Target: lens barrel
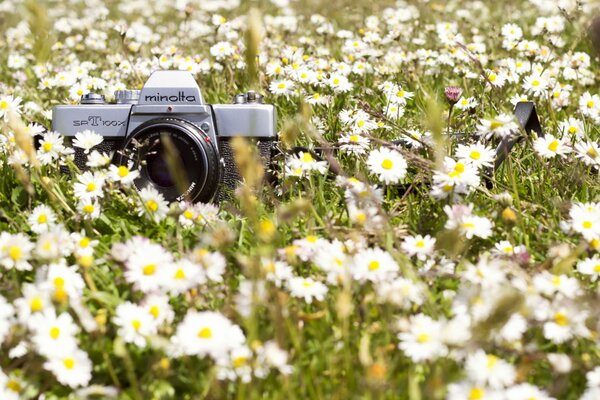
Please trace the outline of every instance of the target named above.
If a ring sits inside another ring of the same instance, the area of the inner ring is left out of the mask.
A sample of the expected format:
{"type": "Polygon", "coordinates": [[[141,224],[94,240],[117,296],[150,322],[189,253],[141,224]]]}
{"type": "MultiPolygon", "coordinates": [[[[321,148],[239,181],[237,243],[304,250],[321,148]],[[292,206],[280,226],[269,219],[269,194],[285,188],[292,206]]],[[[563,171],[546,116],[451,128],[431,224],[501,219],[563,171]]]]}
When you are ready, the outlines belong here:
{"type": "Polygon", "coordinates": [[[114,160],[117,165],[128,165],[133,163],[135,169],[139,170],[140,176],[133,182],[139,190],[150,185],[157,189],[164,196],[167,201],[179,201],[183,200],[207,202],[213,198],[218,189],[221,173],[221,166],[217,144],[201,129],[190,121],[173,118],[157,118],[148,121],[136,128],[126,140],[123,145],[122,150],[117,152],[114,160]],[[169,160],[178,167],[173,170],[174,165],[169,165],[169,160]]]}

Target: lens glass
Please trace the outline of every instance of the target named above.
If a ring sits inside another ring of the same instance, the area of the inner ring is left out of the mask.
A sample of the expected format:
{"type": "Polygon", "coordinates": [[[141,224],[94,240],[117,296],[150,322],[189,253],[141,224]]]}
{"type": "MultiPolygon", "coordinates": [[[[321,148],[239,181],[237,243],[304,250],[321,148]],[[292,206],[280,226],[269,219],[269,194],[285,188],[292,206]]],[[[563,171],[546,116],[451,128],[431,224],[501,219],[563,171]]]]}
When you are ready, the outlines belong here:
{"type": "Polygon", "coordinates": [[[161,187],[171,187],[175,185],[175,183],[171,175],[166,159],[167,156],[163,147],[162,143],[158,142],[148,152],[146,156],[146,164],[148,175],[152,182],[161,187]]]}

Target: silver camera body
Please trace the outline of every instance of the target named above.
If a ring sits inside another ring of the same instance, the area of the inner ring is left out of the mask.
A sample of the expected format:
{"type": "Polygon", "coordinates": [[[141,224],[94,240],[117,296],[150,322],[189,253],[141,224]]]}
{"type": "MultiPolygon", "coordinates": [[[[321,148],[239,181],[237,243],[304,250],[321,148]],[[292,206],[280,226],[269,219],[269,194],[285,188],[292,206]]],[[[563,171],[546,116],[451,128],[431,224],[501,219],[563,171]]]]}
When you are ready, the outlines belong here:
{"type": "MultiPolygon", "coordinates": [[[[170,201],[188,199],[194,201],[210,201],[223,192],[223,187],[232,189],[240,179],[228,141],[233,137],[240,136],[250,138],[258,145],[264,165],[270,164],[272,151],[277,138],[276,123],[276,112],[274,106],[262,103],[262,96],[254,92],[236,95],[233,104],[206,104],[199,87],[190,72],[166,70],[152,73],[141,90],[121,90],[115,92],[116,103],[106,103],[103,96],[95,93],[88,93],[82,96],[81,103],[76,105],[60,105],[53,108],[52,129],[68,137],[84,130],[89,129],[103,136],[104,140],[99,150],[116,152],[112,162],[123,165],[134,164],[140,171],[140,176],[135,183],[139,190],[146,185],[153,185],[170,201]],[[172,146],[162,145],[166,134],[177,151],[179,160],[185,171],[174,171],[187,175],[188,188],[182,192],[181,187],[177,188],[167,165],[168,151],[172,146]]],[[[85,156],[77,150],[75,161],[81,167],[85,167],[85,156]]]]}

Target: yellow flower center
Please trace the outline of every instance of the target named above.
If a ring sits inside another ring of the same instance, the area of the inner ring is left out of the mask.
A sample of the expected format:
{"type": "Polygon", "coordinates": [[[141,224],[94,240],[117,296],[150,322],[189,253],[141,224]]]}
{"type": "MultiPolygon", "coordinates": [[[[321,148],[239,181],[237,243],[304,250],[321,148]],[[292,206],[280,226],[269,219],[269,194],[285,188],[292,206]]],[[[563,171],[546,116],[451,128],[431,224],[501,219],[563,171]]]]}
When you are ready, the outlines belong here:
{"type": "Polygon", "coordinates": [[[143,267],[143,274],[147,276],[152,275],[156,272],[156,264],[148,264],[143,267]]]}
{"type": "Polygon", "coordinates": [[[0,109],[4,109],[4,110],[8,109],[9,104],[8,103],[6,100],[2,100],[1,102],[0,100],[0,109]]]}
{"type": "Polygon", "coordinates": [[[417,335],[417,342],[422,344],[425,343],[429,342],[431,339],[429,334],[425,333],[421,333],[417,335]]]}
{"type": "Polygon", "coordinates": [[[594,148],[590,147],[585,154],[589,156],[589,157],[594,159],[598,157],[599,154],[598,153],[594,148]]]}
{"type": "Polygon", "coordinates": [[[578,132],[578,128],[575,126],[571,126],[568,128],[568,132],[572,134],[576,134],[574,133],[578,132]]]}
{"type": "Polygon", "coordinates": [[[340,82],[341,81],[337,78],[335,78],[334,77],[333,82],[334,85],[338,85],[340,82]]]}
{"type": "Polygon", "coordinates": [[[503,122],[499,121],[494,119],[494,120],[491,121],[490,125],[490,129],[492,130],[496,130],[498,128],[502,127],[504,125],[503,122]]]}
{"type": "Polygon", "coordinates": [[[137,319],[135,319],[131,321],[131,324],[135,331],[138,332],[141,327],[141,321],[137,319]]]}
{"type": "Polygon", "coordinates": [[[470,158],[474,160],[479,160],[481,156],[481,153],[478,151],[475,150],[470,153],[470,158]]]}
{"type": "Polygon", "coordinates": [[[186,276],[184,270],[181,268],[179,268],[176,272],[174,276],[175,279],[178,280],[182,280],[186,278],[186,276]]]}
{"type": "Polygon", "coordinates": [[[286,86],[285,83],[281,82],[283,83],[279,83],[277,87],[279,89],[285,89],[286,86]]]}
{"type": "Polygon", "coordinates": [[[6,387],[7,389],[16,393],[20,393],[22,389],[22,388],[19,382],[13,379],[11,379],[6,383],[6,387]]]}
{"type": "Polygon", "coordinates": [[[586,229],[591,229],[593,225],[594,224],[590,221],[584,221],[582,224],[583,228],[586,229]]]}
{"type": "Polygon", "coordinates": [[[8,252],[9,256],[12,260],[17,261],[21,259],[23,255],[22,250],[19,246],[13,245],[11,247],[10,245],[8,252]]]}
{"type": "Polygon", "coordinates": [[[57,340],[60,335],[60,329],[57,327],[52,327],[49,333],[51,338],[57,340]]]}
{"type": "Polygon", "coordinates": [[[484,398],[485,393],[484,389],[478,388],[472,388],[469,393],[469,395],[468,399],[471,400],[480,400],[484,398]]]}
{"type": "Polygon", "coordinates": [[[302,161],[306,163],[309,163],[314,161],[314,159],[310,153],[303,153],[302,157],[302,161]]]}
{"type": "Polygon", "coordinates": [[[392,169],[393,165],[393,162],[389,159],[384,159],[381,164],[381,167],[386,170],[388,170],[392,169]]]}
{"type": "Polygon", "coordinates": [[[158,318],[160,314],[160,310],[158,306],[156,305],[154,305],[150,308],[149,313],[156,319],[158,318]]]}
{"type": "Polygon", "coordinates": [[[212,338],[213,334],[211,329],[209,327],[205,327],[201,329],[200,329],[197,334],[198,337],[204,339],[208,339],[212,338]]]}
{"type": "Polygon", "coordinates": [[[243,357],[238,357],[233,360],[233,362],[232,362],[234,367],[237,368],[241,367],[245,365],[247,361],[247,358],[242,356],[243,357]]]}
{"type": "Polygon", "coordinates": [[[42,145],[42,146],[45,152],[49,152],[51,151],[53,147],[52,143],[46,142],[42,145]]]}
{"type": "Polygon", "coordinates": [[[88,183],[86,188],[87,192],[92,192],[96,190],[96,184],[94,183],[88,183]]]}
{"type": "Polygon", "coordinates": [[[493,355],[487,355],[486,360],[487,358],[487,367],[489,368],[493,368],[496,364],[498,361],[498,357],[497,357],[493,355]]]}
{"type": "Polygon", "coordinates": [[[72,358],[67,358],[65,359],[64,359],[63,363],[66,369],[71,370],[74,368],[75,364],[75,360],[72,358]]]}
{"type": "Polygon", "coordinates": [[[88,214],[92,214],[95,210],[95,209],[94,205],[90,204],[87,204],[83,206],[83,211],[88,214]]]}
{"type": "Polygon", "coordinates": [[[596,264],[593,269],[595,271],[593,272],[600,273],[600,264],[596,264]]]}
{"type": "Polygon", "coordinates": [[[587,108],[593,108],[595,104],[596,103],[592,100],[589,100],[586,105],[587,105],[587,108]]]}
{"type": "Polygon", "coordinates": [[[416,247],[421,248],[425,247],[425,242],[422,240],[418,240],[415,244],[416,247]]]}
{"type": "Polygon", "coordinates": [[[192,211],[188,209],[189,210],[185,210],[183,214],[184,217],[189,220],[193,219],[194,216],[192,211]]]}
{"type": "Polygon", "coordinates": [[[372,271],[378,270],[380,267],[380,263],[377,261],[373,261],[368,264],[368,269],[372,271]]]}
{"type": "Polygon", "coordinates": [[[532,86],[537,87],[540,85],[540,81],[539,80],[535,80],[532,82],[532,86]]]}
{"type": "Polygon", "coordinates": [[[551,152],[556,152],[558,148],[559,144],[560,143],[556,140],[553,140],[548,146],[548,150],[553,151],[551,152]]]}
{"type": "Polygon", "coordinates": [[[151,199],[145,203],[147,209],[151,212],[156,212],[158,209],[158,203],[155,201],[151,199]]]}
{"type": "Polygon", "coordinates": [[[38,312],[42,310],[43,308],[43,302],[40,296],[35,296],[37,297],[32,298],[30,302],[30,308],[31,312],[38,312]]]}
{"type": "Polygon", "coordinates": [[[65,282],[63,277],[56,277],[53,282],[56,288],[60,288],[64,287],[65,282]]]}
{"type": "Polygon", "coordinates": [[[44,214],[40,214],[37,219],[38,221],[38,223],[43,224],[47,222],[47,216],[44,214]]]}
{"type": "Polygon", "coordinates": [[[569,324],[569,320],[568,316],[561,312],[557,312],[554,316],[554,319],[557,324],[561,326],[566,326],[569,324]]]}
{"type": "Polygon", "coordinates": [[[488,78],[491,82],[493,82],[497,79],[497,75],[493,73],[489,75],[488,78]]]}
{"type": "Polygon", "coordinates": [[[465,168],[465,165],[463,163],[457,162],[454,169],[457,173],[461,173],[464,172],[465,168]]]}
{"type": "Polygon", "coordinates": [[[475,225],[473,223],[467,222],[462,224],[462,227],[466,229],[471,229],[475,228],[475,225]]]}
{"type": "Polygon", "coordinates": [[[129,170],[125,165],[124,167],[123,165],[118,167],[118,174],[121,178],[125,177],[129,174],[129,170]]]}

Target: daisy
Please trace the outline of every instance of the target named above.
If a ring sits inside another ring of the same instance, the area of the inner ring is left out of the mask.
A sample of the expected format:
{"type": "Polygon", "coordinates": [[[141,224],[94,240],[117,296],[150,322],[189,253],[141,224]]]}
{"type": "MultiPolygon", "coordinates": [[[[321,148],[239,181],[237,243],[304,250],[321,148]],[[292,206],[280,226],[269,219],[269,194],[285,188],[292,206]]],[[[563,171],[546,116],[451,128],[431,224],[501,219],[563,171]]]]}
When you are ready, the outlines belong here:
{"type": "Polygon", "coordinates": [[[104,167],[111,163],[112,157],[110,154],[98,152],[97,150],[92,150],[90,154],[89,154],[87,158],[86,165],[91,168],[95,168],[104,167]]]}
{"type": "Polygon", "coordinates": [[[590,275],[596,280],[600,274],[600,255],[597,254],[592,257],[582,260],[577,263],[577,270],[581,273],[585,275],[590,275]]]}
{"type": "Polygon", "coordinates": [[[7,376],[0,368],[0,397],[4,400],[19,400],[23,399],[23,393],[25,389],[25,383],[21,379],[14,376],[7,376]]]}
{"type": "Polygon", "coordinates": [[[329,87],[332,88],[335,93],[344,93],[348,92],[353,89],[353,85],[346,76],[336,73],[332,73],[329,78],[326,82],[329,87]]]}
{"type": "Polygon", "coordinates": [[[579,104],[579,109],[582,114],[586,116],[595,120],[599,118],[600,108],[600,97],[597,95],[592,95],[588,92],[586,92],[580,97],[579,104]]]}
{"type": "Polygon", "coordinates": [[[473,216],[468,216],[463,219],[458,227],[462,234],[466,235],[466,238],[470,239],[475,236],[485,239],[492,235],[492,231],[493,223],[489,219],[485,217],[473,216]]]}
{"type": "Polygon", "coordinates": [[[465,110],[477,108],[478,102],[475,97],[461,97],[454,106],[454,108],[461,110],[465,110]]]}
{"type": "Polygon", "coordinates": [[[226,270],[226,259],[220,252],[212,252],[203,247],[199,247],[193,250],[191,257],[192,260],[200,265],[204,269],[204,273],[207,279],[214,282],[223,282],[223,276],[226,270]]]}
{"type": "Polygon", "coordinates": [[[119,328],[118,333],[126,343],[132,343],[139,347],[146,347],[146,337],[155,334],[157,330],[157,322],[148,309],[130,302],[126,302],[117,306],[114,317],[112,322],[119,328]]]}
{"type": "Polygon", "coordinates": [[[97,219],[100,215],[101,208],[97,202],[91,199],[87,198],[82,198],[78,204],[77,209],[82,214],[84,219],[88,220],[92,220],[97,219]]]}
{"type": "Polygon", "coordinates": [[[448,385],[448,391],[446,399],[449,400],[504,400],[503,393],[479,384],[467,380],[457,383],[452,383],[448,385]]]}
{"type": "Polygon", "coordinates": [[[293,170],[298,169],[303,172],[308,172],[315,171],[321,174],[325,174],[328,170],[328,165],[327,161],[316,160],[310,152],[299,151],[297,154],[291,156],[287,159],[286,164],[293,170]]]}
{"type": "Polygon", "coordinates": [[[245,337],[240,327],[234,324],[220,313],[210,311],[198,312],[193,310],[189,310],[183,320],[177,327],[175,334],[171,338],[175,354],[189,355],[202,357],[209,356],[216,360],[224,358],[231,350],[242,346],[245,341],[245,337]]]}
{"type": "Polygon", "coordinates": [[[441,337],[442,329],[442,323],[434,320],[428,316],[421,314],[411,315],[405,330],[397,335],[400,341],[398,347],[408,357],[414,362],[418,363],[440,357],[445,356],[447,352],[447,347],[443,342],[441,337]]]}
{"type": "Polygon", "coordinates": [[[181,294],[194,287],[198,286],[207,282],[203,267],[187,259],[181,259],[168,265],[164,275],[162,284],[164,288],[174,295],[181,294]]]}
{"type": "Polygon", "coordinates": [[[103,142],[103,136],[100,135],[91,130],[84,130],[84,131],[76,133],[75,137],[72,142],[73,146],[83,149],[85,154],[89,154],[90,150],[94,147],[98,145],[103,142]]]}
{"type": "Polygon", "coordinates": [[[127,282],[133,284],[136,289],[148,293],[157,290],[163,285],[163,281],[166,273],[169,269],[168,267],[172,262],[172,255],[160,245],[148,242],[138,244],[137,248],[133,249],[133,253],[128,258],[124,275],[127,282]]]}
{"type": "Polygon", "coordinates": [[[323,301],[328,290],[327,286],[311,278],[297,277],[293,277],[288,281],[288,285],[290,292],[293,297],[305,299],[303,300],[310,305],[314,300],[323,301]]]}
{"type": "Polygon", "coordinates": [[[409,279],[398,277],[390,281],[382,281],[377,284],[376,291],[379,300],[383,302],[388,302],[408,311],[413,305],[422,305],[424,298],[424,291],[422,286],[409,279]]]}
{"type": "Polygon", "coordinates": [[[9,332],[12,326],[15,311],[13,306],[7,302],[5,298],[0,295],[0,345],[3,343],[5,338],[9,332]]]}
{"type": "Polygon", "coordinates": [[[31,283],[24,283],[21,288],[22,292],[22,296],[14,300],[14,304],[16,308],[19,322],[24,325],[34,320],[30,317],[34,314],[41,313],[52,307],[52,302],[50,292],[38,286],[31,283]]]}
{"type": "Polygon", "coordinates": [[[41,287],[53,294],[53,299],[58,302],[65,302],[69,300],[73,300],[80,299],[83,294],[83,290],[85,286],[83,279],[75,265],[69,266],[66,263],[65,259],[60,259],[59,262],[52,263],[46,267],[46,279],[41,283],[41,287]]]}
{"type": "Polygon", "coordinates": [[[135,170],[132,170],[133,164],[131,161],[128,165],[119,165],[119,166],[112,164],[109,166],[108,177],[112,182],[119,182],[125,186],[130,186],[133,182],[139,175],[139,171],[135,170]]]}
{"type": "Polygon", "coordinates": [[[473,354],[469,355],[466,360],[465,369],[470,380],[481,385],[486,385],[494,389],[501,389],[513,384],[516,377],[516,371],[514,366],[492,354],[487,354],[482,350],[478,350],[473,354]]]}
{"type": "Polygon", "coordinates": [[[600,165],[600,147],[597,143],[590,141],[577,141],[574,146],[575,154],[576,158],[580,159],[587,165],[593,165],[597,166],[600,165]]]}
{"type": "Polygon", "coordinates": [[[281,80],[277,80],[270,83],[269,88],[270,92],[276,95],[282,95],[287,97],[293,93],[295,87],[293,81],[286,79],[281,80]]]}
{"type": "Polygon", "coordinates": [[[53,226],[56,221],[56,216],[50,207],[42,204],[37,206],[28,217],[28,222],[30,226],[32,231],[39,234],[40,233],[46,232],[53,226]]]}
{"type": "Polygon", "coordinates": [[[261,262],[261,268],[264,274],[266,280],[274,283],[278,287],[282,287],[284,283],[291,279],[293,276],[293,270],[290,265],[283,261],[275,261],[271,259],[262,259],[261,262]]]}
{"type": "Polygon", "coordinates": [[[369,249],[360,250],[354,257],[352,265],[352,273],[355,279],[363,281],[366,280],[374,282],[381,282],[395,277],[399,271],[399,267],[391,255],[387,252],[379,248],[367,248],[369,249]]]}
{"type": "Polygon", "coordinates": [[[564,120],[559,123],[559,131],[562,137],[568,137],[568,136],[580,138],[584,136],[584,128],[583,121],[572,117],[570,117],[566,120],[564,120]]]}
{"type": "Polygon", "coordinates": [[[100,172],[95,172],[87,171],[77,176],[77,182],[73,185],[74,195],[81,200],[93,200],[104,196],[103,187],[105,180],[105,175],[100,172]]]}
{"type": "Polygon", "coordinates": [[[92,378],[92,364],[86,352],[76,348],[65,348],[61,352],[44,363],[44,368],[52,372],[61,384],[74,388],[87,386],[92,378]]]}
{"type": "Polygon", "coordinates": [[[387,184],[394,184],[405,178],[407,171],[407,163],[403,156],[398,152],[384,147],[380,147],[382,148],[371,151],[367,160],[367,164],[371,173],[378,176],[379,180],[387,184]]]}
{"type": "Polygon", "coordinates": [[[528,383],[522,383],[507,389],[505,396],[506,399],[517,400],[556,400],[552,397],[551,397],[545,392],[541,390],[535,386],[528,383]]]}
{"type": "Polygon", "coordinates": [[[29,325],[33,331],[32,341],[39,353],[49,358],[59,356],[68,350],[77,348],[77,342],[75,336],[79,331],[79,327],[75,323],[69,313],[65,312],[57,315],[54,309],[50,308],[40,314],[36,314],[32,315],[29,325]]]}
{"type": "Polygon", "coordinates": [[[427,234],[424,238],[421,234],[416,236],[412,236],[406,237],[401,245],[402,250],[403,250],[410,256],[416,256],[420,260],[424,260],[434,252],[435,242],[436,244],[436,239],[428,235],[427,234]]]}
{"type": "Polygon", "coordinates": [[[535,150],[541,157],[548,158],[552,158],[556,156],[556,155],[563,156],[571,152],[571,148],[568,147],[565,140],[557,138],[550,134],[548,134],[535,140],[533,144],[535,150]]]}
{"type": "Polygon", "coordinates": [[[148,186],[139,191],[139,197],[140,203],[138,206],[138,215],[145,215],[154,221],[158,222],[165,218],[169,210],[168,203],[164,198],[162,194],[158,192],[155,188],[148,186]]]}
{"type": "Polygon", "coordinates": [[[11,112],[17,114],[15,115],[20,115],[21,111],[21,104],[22,100],[21,97],[5,96],[0,96],[0,118],[3,118],[5,122],[8,121],[9,115],[11,112]]]}
{"type": "Polygon", "coordinates": [[[481,134],[485,139],[489,139],[490,137],[495,136],[501,139],[515,134],[518,132],[519,128],[512,115],[505,114],[501,114],[491,119],[481,119],[479,125],[477,126],[479,134],[481,134]]]}
{"type": "Polygon", "coordinates": [[[471,164],[477,168],[490,167],[492,166],[495,158],[495,151],[491,148],[481,143],[476,143],[468,146],[459,144],[456,150],[456,157],[462,162],[471,164]]]}
{"type": "Polygon", "coordinates": [[[47,165],[59,159],[65,148],[63,144],[64,138],[59,134],[55,132],[46,132],[38,142],[39,143],[39,147],[37,151],[37,157],[42,165],[47,165]]]}
{"type": "Polygon", "coordinates": [[[340,149],[343,151],[356,155],[361,155],[367,153],[365,152],[369,149],[370,139],[360,134],[355,133],[353,134],[347,133],[342,136],[339,141],[340,149]]]}
{"type": "Polygon", "coordinates": [[[29,262],[34,245],[27,236],[21,233],[14,234],[10,234],[7,232],[2,232],[0,235],[0,265],[9,270],[13,268],[20,271],[28,271],[33,268],[29,262]]]}
{"type": "Polygon", "coordinates": [[[533,96],[538,97],[544,94],[547,89],[548,81],[541,75],[533,73],[535,74],[529,76],[524,79],[523,88],[526,92],[530,93],[533,96]]]}

